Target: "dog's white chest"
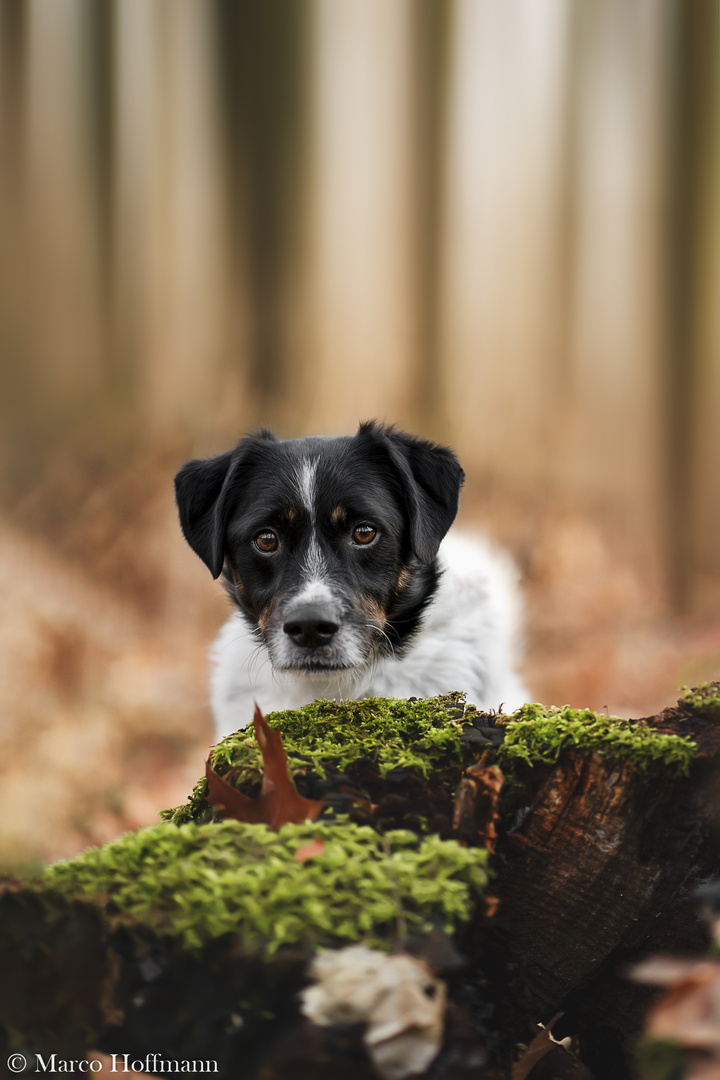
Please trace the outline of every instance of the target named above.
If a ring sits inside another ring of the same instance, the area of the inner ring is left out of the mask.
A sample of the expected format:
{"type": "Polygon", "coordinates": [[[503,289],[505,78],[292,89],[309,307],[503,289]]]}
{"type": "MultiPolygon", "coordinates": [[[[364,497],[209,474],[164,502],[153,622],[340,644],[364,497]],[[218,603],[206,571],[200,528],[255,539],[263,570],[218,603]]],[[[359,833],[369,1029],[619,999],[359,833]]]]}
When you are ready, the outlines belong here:
{"type": "Polygon", "coordinates": [[[423,697],[455,690],[466,691],[469,700],[481,708],[517,708],[526,698],[524,686],[515,669],[519,608],[515,574],[509,560],[482,542],[452,533],[442,542],[439,558],[444,571],[437,592],[424,614],[422,627],[401,657],[385,657],[360,670],[310,674],[274,671],[266,648],[238,612],[224,624],[212,649],[211,702],[218,738],[245,726],[251,720],[255,701],[266,712],[300,707],[319,697],[340,699],[372,696],[423,697]]]}

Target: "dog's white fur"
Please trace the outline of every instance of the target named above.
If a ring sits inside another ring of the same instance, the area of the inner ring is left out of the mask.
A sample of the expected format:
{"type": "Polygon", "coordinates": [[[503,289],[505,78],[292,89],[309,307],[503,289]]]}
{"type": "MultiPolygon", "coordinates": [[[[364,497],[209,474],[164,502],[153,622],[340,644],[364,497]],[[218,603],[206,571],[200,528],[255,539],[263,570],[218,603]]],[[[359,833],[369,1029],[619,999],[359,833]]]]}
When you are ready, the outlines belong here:
{"type": "Polygon", "coordinates": [[[527,699],[523,683],[516,671],[520,606],[515,569],[508,558],[485,541],[453,531],[444,539],[438,555],[443,572],[437,591],[424,613],[422,627],[402,656],[382,658],[371,668],[318,675],[274,671],[266,648],[238,611],[221,628],[212,650],[211,701],[218,739],[247,725],[252,718],[255,701],[264,712],[301,707],[316,698],[424,697],[455,690],[465,690],[468,700],[484,710],[503,706],[506,711],[515,709],[527,699]]]}

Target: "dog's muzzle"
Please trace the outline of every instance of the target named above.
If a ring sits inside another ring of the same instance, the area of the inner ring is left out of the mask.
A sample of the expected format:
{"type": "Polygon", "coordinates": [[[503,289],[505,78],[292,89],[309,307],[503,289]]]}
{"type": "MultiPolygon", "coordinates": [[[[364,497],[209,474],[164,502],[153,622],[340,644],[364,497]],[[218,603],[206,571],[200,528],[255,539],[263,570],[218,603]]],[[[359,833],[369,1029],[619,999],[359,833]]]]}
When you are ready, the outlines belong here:
{"type": "Polygon", "coordinates": [[[283,631],[291,640],[297,646],[308,649],[316,649],[330,645],[339,628],[339,623],[333,609],[324,605],[310,604],[303,604],[293,608],[287,613],[283,626],[283,631]]]}
{"type": "Polygon", "coordinates": [[[276,615],[270,626],[267,641],[273,666],[279,670],[297,670],[311,672],[353,669],[367,661],[370,650],[371,641],[357,617],[338,598],[306,599],[292,599],[276,615]]]}

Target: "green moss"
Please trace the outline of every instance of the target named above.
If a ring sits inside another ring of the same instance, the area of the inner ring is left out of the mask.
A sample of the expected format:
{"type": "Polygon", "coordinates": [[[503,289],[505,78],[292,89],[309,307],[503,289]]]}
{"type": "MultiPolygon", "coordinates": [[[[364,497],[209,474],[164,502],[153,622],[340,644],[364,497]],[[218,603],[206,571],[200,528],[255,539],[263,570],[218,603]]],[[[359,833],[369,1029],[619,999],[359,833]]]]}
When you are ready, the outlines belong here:
{"type": "MultiPolygon", "coordinates": [[[[350,763],[361,758],[369,758],[376,764],[382,777],[395,768],[412,767],[425,776],[438,765],[461,762],[464,758],[461,737],[464,694],[454,693],[416,701],[372,698],[339,702],[320,699],[298,710],[270,713],[266,718],[270,727],[281,730],[290,772],[294,776],[311,770],[326,777],[329,766],[342,773],[350,763]]],[[[262,757],[251,725],[223,739],[212,752],[212,766],[222,775],[233,769],[232,784],[245,790],[262,777],[262,757]]],[[[196,784],[186,806],[163,811],[161,816],[176,823],[192,820],[205,809],[206,782],[204,776],[196,784]]]]}
{"type": "Polygon", "coordinates": [[[708,682],[692,688],[683,687],[681,696],[679,700],[679,705],[685,705],[695,712],[703,712],[709,709],[720,709],[720,682],[708,682]]]}
{"type": "Polygon", "coordinates": [[[695,744],[688,738],[660,733],[644,723],[596,713],[592,711],[526,704],[506,719],[501,718],[506,734],[498,753],[498,763],[509,775],[520,761],[530,765],[554,763],[563,751],[570,749],[597,750],[619,760],[632,762],[641,774],[647,776],[662,770],[670,770],[686,775],[696,751],[695,744]]]}
{"type": "Polygon", "coordinates": [[[76,898],[104,902],[109,896],[119,919],[131,918],[182,940],[183,947],[195,950],[211,939],[233,933],[246,949],[261,949],[270,955],[284,944],[314,949],[320,945],[359,941],[391,947],[397,943],[398,925],[421,931],[432,916],[440,916],[448,933],[470,917],[476,899],[487,883],[487,852],[430,836],[420,840],[410,831],[396,830],[381,837],[371,828],[350,823],[286,825],[276,834],[264,826],[228,821],[221,824],[175,826],[163,824],[125,835],[116,841],[48,867],[41,882],[76,898]],[[297,849],[320,836],[325,843],[324,853],[303,863],[294,858],[297,849]]]}
{"type": "MultiPolygon", "coordinates": [[[[462,740],[463,728],[479,716],[474,706],[464,707],[464,695],[458,692],[417,701],[376,698],[341,702],[319,700],[298,710],[268,714],[269,726],[281,730],[291,775],[298,776],[313,772],[325,778],[330,770],[341,772],[358,759],[370,759],[383,777],[394,768],[411,767],[426,777],[436,768],[475,762],[479,756],[462,740]]],[[[687,738],[658,732],[646,724],[584,710],[526,704],[509,716],[494,716],[494,725],[506,734],[498,753],[498,762],[510,779],[521,761],[531,765],[554,763],[566,749],[597,750],[618,760],[630,760],[645,777],[664,769],[687,774],[696,746],[687,738]]],[[[221,740],[212,753],[213,768],[247,792],[262,779],[262,758],[251,723],[246,728],[221,740]]],[[[179,824],[209,817],[206,780],[201,777],[185,805],[161,812],[162,819],[179,824]]],[[[704,707],[713,702],[707,686],[691,693],[703,696],[704,707]]]]}

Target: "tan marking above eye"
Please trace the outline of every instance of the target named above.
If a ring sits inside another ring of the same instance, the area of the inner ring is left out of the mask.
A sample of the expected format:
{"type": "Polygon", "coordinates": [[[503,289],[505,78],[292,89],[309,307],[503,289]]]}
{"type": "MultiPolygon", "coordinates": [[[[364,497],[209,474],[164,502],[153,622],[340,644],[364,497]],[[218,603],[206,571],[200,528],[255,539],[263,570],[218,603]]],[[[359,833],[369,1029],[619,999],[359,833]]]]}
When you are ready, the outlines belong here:
{"type": "Polygon", "coordinates": [[[263,553],[271,553],[277,550],[279,544],[279,540],[276,533],[271,530],[264,530],[256,535],[254,539],[255,546],[263,553]]]}
{"type": "Polygon", "coordinates": [[[377,532],[372,526],[363,524],[356,527],[353,531],[352,538],[355,543],[361,545],[366,545],[370,543],[375,539],[377,532]]]}
{"type": "Polygon", "coordinates": [[[341,505],[335,506],[331,512],[330,517],[331,524],[336,527],[342,524],[346,517],[346,511],[341,505]]]}

